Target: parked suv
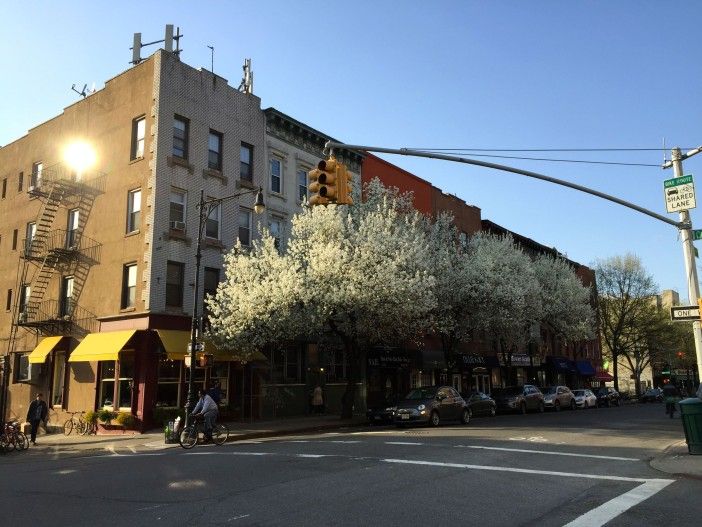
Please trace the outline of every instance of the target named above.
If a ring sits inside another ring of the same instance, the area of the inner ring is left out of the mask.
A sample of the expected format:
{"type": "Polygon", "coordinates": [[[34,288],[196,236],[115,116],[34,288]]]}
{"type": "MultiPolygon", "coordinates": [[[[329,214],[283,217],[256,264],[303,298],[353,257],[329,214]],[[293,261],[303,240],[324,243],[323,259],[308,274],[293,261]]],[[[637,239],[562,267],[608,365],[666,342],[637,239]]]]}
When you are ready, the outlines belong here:
{"type": "Polygon", "coordinates": [[[516,411],[524,414],[529,410],[544,411],[544,398],[542,393],[536,386],[530,385],[516,386],[502,388],[497,388],[492,391],[492,396],[495,400],[497,405],[497,409],[501,411],[516,411]]]}
{"type": "Polygon", "coordinates": [[[597,389],[595,393],[597,397],[598,406],[605,406],[609,407],[613,405],[620,406],[620,395],[614,388],[610,387],[602,387],[597,389]]]}
{"type": "Polygon", "coordinates": [[[559,412],[562,408],[567,408],[574,410],[576,406],[575,396],[567,386],[550,386],[552,387],[542,389],[544,396],[544,406],[547,408],[551,408],[559,412]]]}

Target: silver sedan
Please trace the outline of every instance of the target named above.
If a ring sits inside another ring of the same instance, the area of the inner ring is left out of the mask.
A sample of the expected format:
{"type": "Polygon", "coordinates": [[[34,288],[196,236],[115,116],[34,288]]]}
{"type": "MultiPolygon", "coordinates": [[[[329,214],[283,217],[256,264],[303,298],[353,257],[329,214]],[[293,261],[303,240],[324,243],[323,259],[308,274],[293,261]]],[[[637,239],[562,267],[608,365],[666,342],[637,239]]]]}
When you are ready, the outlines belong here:
{"type": "Polygon", "coordinates": [[[572,391],[575,397],[575,403],[578,408],[597,408],[597,398],[593,392],[589,389],[577,389],[572,391]]]}

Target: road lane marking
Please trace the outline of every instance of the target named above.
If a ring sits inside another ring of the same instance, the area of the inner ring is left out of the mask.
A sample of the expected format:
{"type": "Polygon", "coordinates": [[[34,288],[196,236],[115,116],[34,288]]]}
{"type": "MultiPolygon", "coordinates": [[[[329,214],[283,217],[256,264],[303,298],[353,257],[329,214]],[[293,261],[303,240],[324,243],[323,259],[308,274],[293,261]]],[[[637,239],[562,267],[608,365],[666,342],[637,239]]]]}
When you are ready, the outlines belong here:
{"type": "Polygon", "coordinates": [[[636,458],[613,456],[583,454],[567,452],[549,451],[544,451],[528,449],[519,449],[499,447],[494,447],[475,445],[456,445],[455,448],[464,448],[490,450],[510,452],[530,453],[539,454],[589,458],[622,461],[641,461],[640,459],[636,458]]]}
{"type": "Polygon", "coordinates": [[[563,527],[587,527],[600,526],[604,525],[623,513],[654,495],[669,485],[674,480],[649,480],[631,490],[612,499],[582,515],[563,527]]]}
{"type": "Polygon", "coordinates": [[[417,446],[422,445],[425,443],[417,442],[401,442],[397,441],[399,442],[385,442],[385,444],[392,445],[408,445],[417,446]]]}
{"type": "Polygon", "coordinates": [[[352,444],[361,443],[361,441],[355,440],[333,440],[329,441],[321,441],[319,442],[326,443],[333,443],[348,444],[352,444]]]}
{"type": "Polygon", "coordinates": [[[321,454],[297,454],[296,457],[305,458],[317,458],[330,457],[334,457],[336,456],[321,454]]]}
{"type": "Polygon", "coordinates": [[[227,520],[225,521],[229,522],[245,518],[250,517],[250,514],[244,514],[246,515],[241,515],[230,518],[227,520]]]}

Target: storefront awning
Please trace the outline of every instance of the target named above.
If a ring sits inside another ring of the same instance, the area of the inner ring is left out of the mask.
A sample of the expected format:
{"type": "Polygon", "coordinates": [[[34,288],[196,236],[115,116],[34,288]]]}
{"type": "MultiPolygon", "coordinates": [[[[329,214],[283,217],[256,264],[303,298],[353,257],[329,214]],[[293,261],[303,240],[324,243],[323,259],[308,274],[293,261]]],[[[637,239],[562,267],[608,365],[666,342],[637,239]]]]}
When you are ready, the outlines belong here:
{"type": "Polygon", "coordinates": [[[477,367],[490,368],[499,367],[499,361],[497,356],[489,355],[485,356],[476,354],[461,354],[458,359],[466,368],[473,368],[477,367]]]}
{"type": "Polygon", "coordinates": [[[79,345],[74,349],[69,358],[69,362],[115,361],[119,359],[119,353],[138,330],[126,330],[120,331],[94,333],[87,335],[79,345]]]}
{"type": "Polygon", "coordinates": [[[573,365],[572,361],[564,357],[548,356],[547,361],[553,368],[557,373],[571,374],[576,371],[573,365]]]}
{"type": "Polygon", "coordinates": [[[595,371],[590,361],[584,360],[580,360],[576,362],[576,367],[580,375],[584,377],[591,377],[595,375],[595,371]]]}
{"type": "MultiPolygon", "coordinates": [[[[161,341],[166,352],[167,358],[171,360],[183,360],[188,354],[188,346],[191,341],[191,333],[187,331],[157,329],[156,331],[161,341]]],[[[205,353],[212,353],[216,361],[240,361],[233,350],[224,350],[219,348],[209,339],[204,339],[205,353]]],[[[256,351],[248,362],[252,362],[257,361],[264,362],[268,360],[266,356],[259,351],[256,351]]]]}
{"type": "Polygon", "coordinates": [[[598,367],[594,377],[595,381],[609,382],[613,381],[614,377],[606,371],[598,367]]]}
{"type": "Polygon", "coordinates": [[[45,362],[46,358],[61,341],[65,337],[61,336],[50,336],[52,337],[47,337],[41,340],[33,351],[29,354],[29,363],[34,364],[42,364],[45,362]]]}

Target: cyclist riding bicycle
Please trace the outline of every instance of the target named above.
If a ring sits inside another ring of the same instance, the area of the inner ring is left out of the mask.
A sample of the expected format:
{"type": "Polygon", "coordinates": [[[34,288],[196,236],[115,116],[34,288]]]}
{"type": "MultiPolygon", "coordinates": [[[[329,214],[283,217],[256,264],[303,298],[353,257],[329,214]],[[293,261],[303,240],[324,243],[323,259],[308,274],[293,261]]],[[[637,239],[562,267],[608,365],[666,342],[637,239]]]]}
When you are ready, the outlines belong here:
{"type": "Polygon", "coordinates": [[[218,414],[218,407],[216,402],[201,388],[198,392],[199,399],[191,415],[193,417],[202,416],[204,419],[205,437],[208,441],[212,440],[212,433],[218,414]]]}

